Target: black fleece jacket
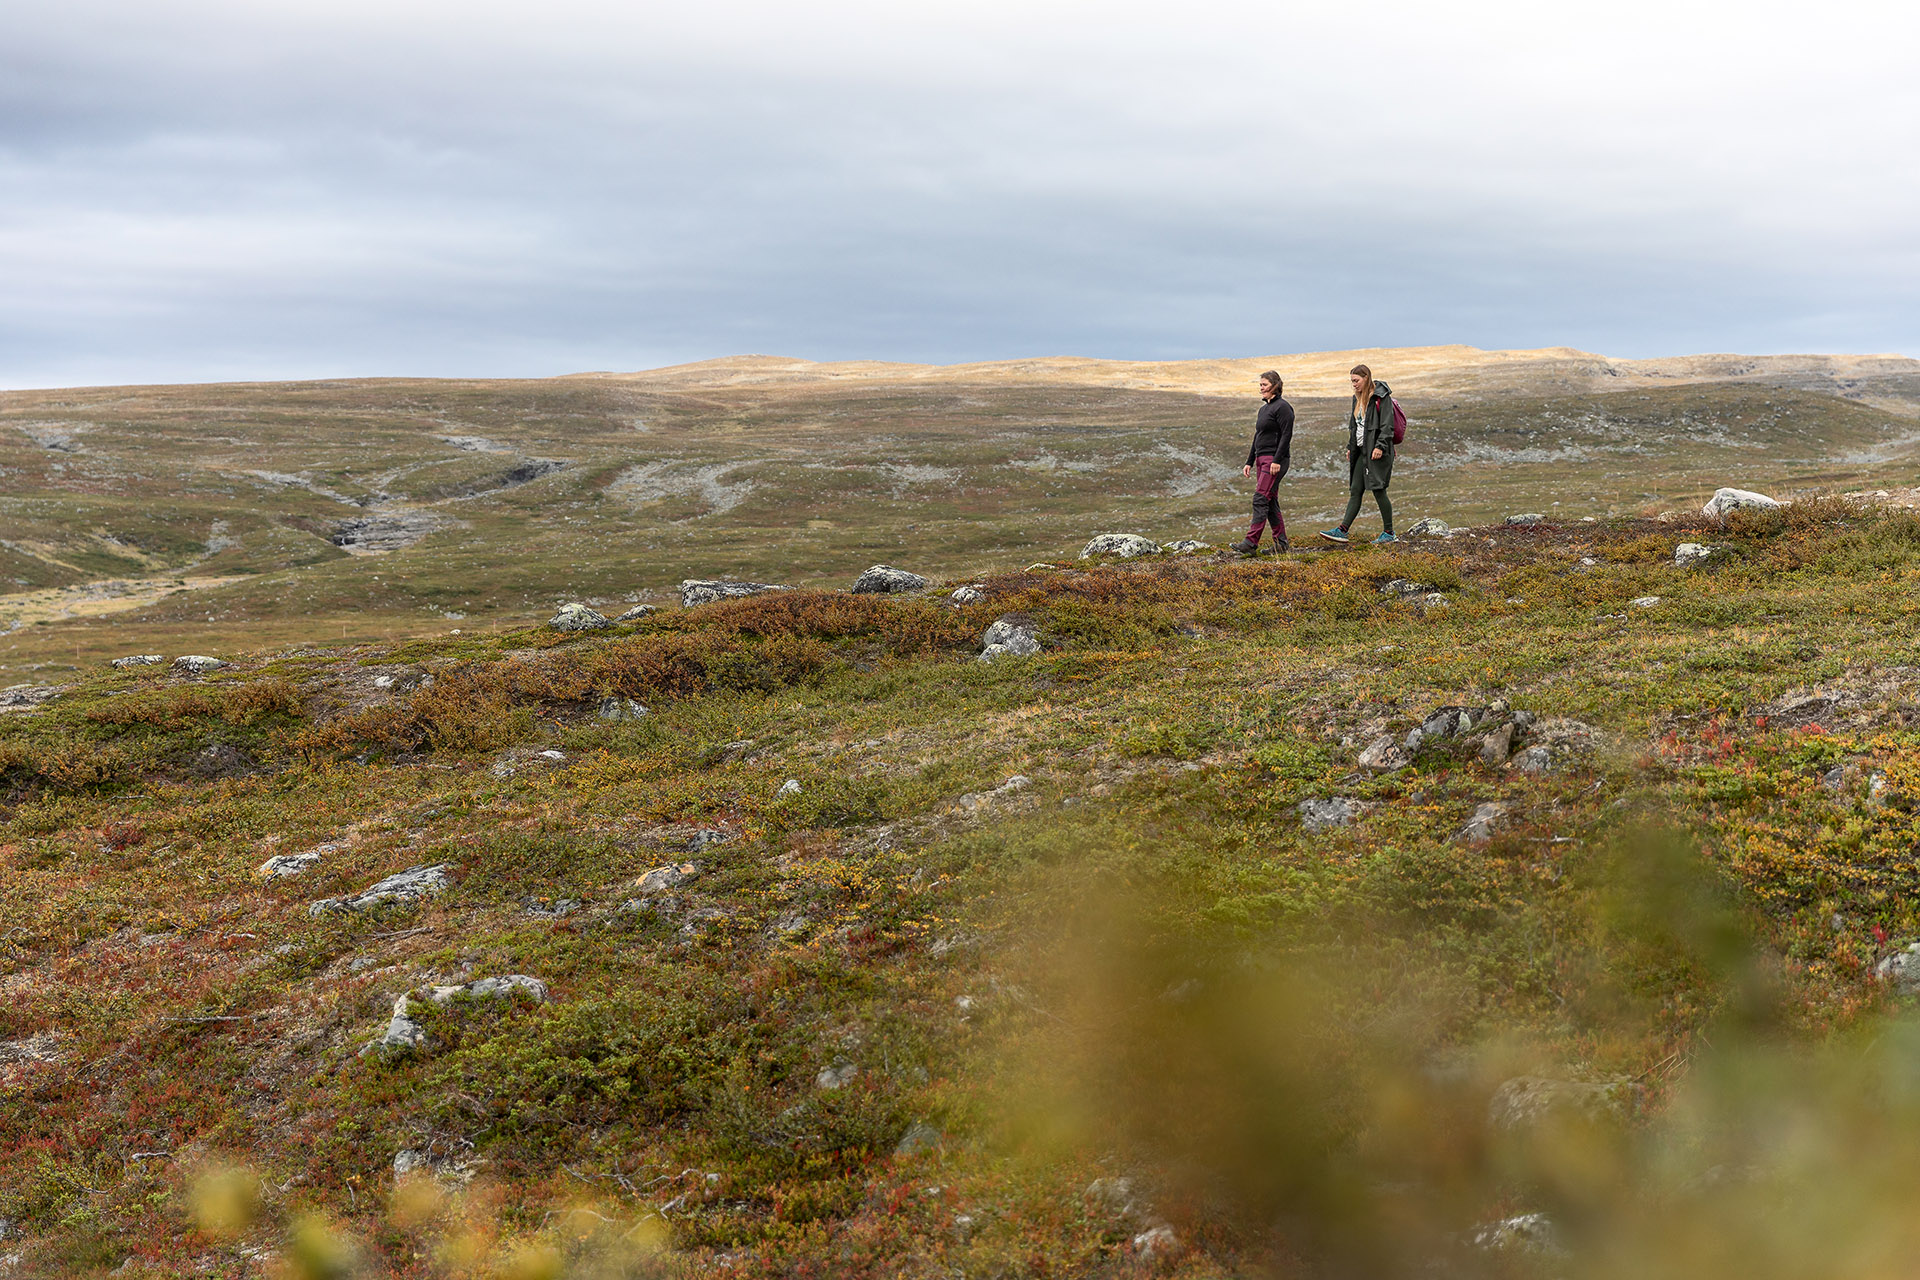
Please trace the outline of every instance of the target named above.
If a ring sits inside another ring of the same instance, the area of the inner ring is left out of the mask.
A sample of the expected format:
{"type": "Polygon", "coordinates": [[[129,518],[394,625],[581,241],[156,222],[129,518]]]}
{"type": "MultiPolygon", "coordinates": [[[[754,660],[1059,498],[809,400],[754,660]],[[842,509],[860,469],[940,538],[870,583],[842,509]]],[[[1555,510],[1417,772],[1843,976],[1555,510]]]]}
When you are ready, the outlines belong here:
{"type": "Polygon", "coordinates": [[[1256,429],[1246,462],[1251,467],[1260,456],[1271,456],[1283,476],[1290,466],[1290,449],[1295,423],[1295,413],[1291,404],[1281,397],[1262,403],[1257,415],[1256,429]]]}

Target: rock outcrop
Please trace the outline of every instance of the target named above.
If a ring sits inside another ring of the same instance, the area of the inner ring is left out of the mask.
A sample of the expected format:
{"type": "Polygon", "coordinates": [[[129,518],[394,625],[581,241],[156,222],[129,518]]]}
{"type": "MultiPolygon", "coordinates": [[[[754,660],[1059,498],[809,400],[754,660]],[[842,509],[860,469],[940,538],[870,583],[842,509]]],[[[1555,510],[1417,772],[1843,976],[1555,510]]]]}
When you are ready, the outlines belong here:
{"type": "Polygon", "coordinates": [[[1781,507],[1782,503],[1761,493],[1733,488],[1719,488],[1701,510],[1709,518],[1721,519],[1734,510],[1769,510],[1781,507]]]}
{"type": "Polygon", "coordinates": [[[318,900],[310,905],[309,913],[315,916],[332,913],[365,910],[384,905],[404,903],[436,896],[451,886],[452,880],[446,864],[416,866],[387,877],[364,890],[344,898],[318,900]]]}
{"type": "Polygon", "coordinates": [[[1033,656],[1041,651],[1036,627],[1031,620],[1022,615],[1008,615],[996,621],[987,628],[982,637],[983,650],[979,658],[983,662],[1006,656],[1033,656]]]}
{"type": "Polygon", "coordinates": [[[1086,559],[1098,556],[1112,556],[1124,559],[1161,553],[1162,549],[1158,544],[1139,534],[1105,533],[1096,535],[1087,543],[1079,558],[1086,559]]]}
{"type": "Polygon", "coordinates": [[[682,604],[685,608],[727,600],[743,598],[774,591],[785,591],[791,589],[782,585],[712,580],[684,580],[680,585],[682,604]]]}

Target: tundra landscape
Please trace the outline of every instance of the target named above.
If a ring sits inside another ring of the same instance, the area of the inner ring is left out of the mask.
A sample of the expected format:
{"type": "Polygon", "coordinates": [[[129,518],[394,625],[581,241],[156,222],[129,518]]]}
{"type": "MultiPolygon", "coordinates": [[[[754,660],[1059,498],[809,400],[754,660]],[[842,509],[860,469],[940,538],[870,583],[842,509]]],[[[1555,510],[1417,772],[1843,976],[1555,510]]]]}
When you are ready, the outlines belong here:
{"type": "Polygon", "coordinates": [[[1920,657],[1920,361],[1876,356],[1613,358],[1451,347],[1168,363],[826,364],[762,357],[535,381],[381,380],[0,392],[0,1274],[24,1276],[1902,1276],[1920,1253],[1910,1194],[1920,1142],[1920,657]],[[1394,479],[1400,546],[1306,547],[1344,503],[1345,370],[1360,358],[1393,386],[1412,423],[1394,479]],[[1283,499],[1297,552],[1238,559],[1255,377],[1279,368],[1300,421],[1283,499]],[[1703,510],[1726,487],[1779,501],[1703,510]]]}

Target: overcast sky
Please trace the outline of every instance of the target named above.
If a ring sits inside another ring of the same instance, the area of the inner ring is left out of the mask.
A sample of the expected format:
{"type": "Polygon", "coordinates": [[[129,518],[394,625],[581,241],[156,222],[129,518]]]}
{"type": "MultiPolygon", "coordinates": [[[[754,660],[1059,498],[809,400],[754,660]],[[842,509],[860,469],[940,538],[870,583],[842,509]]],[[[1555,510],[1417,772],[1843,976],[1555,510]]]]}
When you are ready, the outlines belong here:
{"type": "Polygon", "coordinates": [[[65,0],[0,6],[0,386],[388,374],[525,375],[643,367],[742,352],[943,362],[1043,354],[1168,358],[1455,342],[1491,347],[1570,345],[1626,356],[1704,351],[1920,351],[1919,18],[1912,3],[1643,0],[1368,4],[1002,0],[529,2],[369,0],[65,0]]]}

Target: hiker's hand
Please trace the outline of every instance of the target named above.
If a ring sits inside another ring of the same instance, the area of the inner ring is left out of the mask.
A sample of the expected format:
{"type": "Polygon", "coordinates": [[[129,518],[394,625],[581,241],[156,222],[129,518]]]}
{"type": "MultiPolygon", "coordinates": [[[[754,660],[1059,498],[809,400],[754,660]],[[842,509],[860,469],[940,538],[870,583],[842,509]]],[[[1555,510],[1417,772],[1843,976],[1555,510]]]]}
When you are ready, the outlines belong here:
{"type": "Polygon", "coordinates": [[[1383,458],[1383,450],[1377,447],[1373,451],[1371,456],[1373,460],[1379,460],[1383,458]]]}
{"type": "Polygon", "coordinates": [[[1252,464],[1247,464],[1243,466],[1243,477],[1250,477],[1253,472],[1252,464]]]}
{"type": "Polygon", "coordinates": [[[1279,463],[1269,464],[1269,472],[1278,479],[1283,475],[1283,471],[1279,463]]]}

